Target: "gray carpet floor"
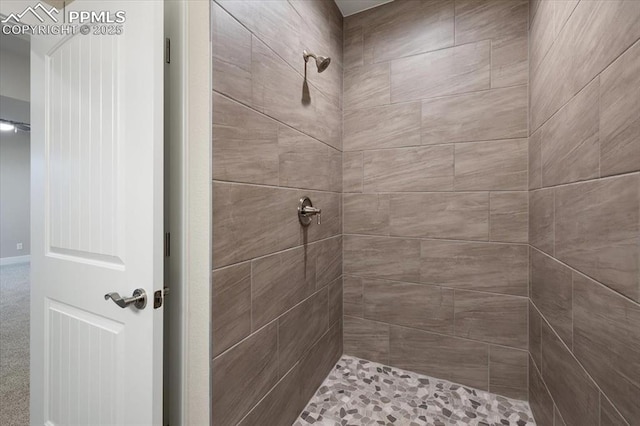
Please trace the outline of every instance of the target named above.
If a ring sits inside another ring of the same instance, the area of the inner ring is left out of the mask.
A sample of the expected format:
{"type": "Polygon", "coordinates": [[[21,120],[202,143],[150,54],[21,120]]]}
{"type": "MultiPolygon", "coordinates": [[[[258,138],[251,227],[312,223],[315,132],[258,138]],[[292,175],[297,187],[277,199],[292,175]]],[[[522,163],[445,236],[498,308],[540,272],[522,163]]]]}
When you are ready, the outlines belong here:
{"type": "Polygon", "coordinates": [[[17,426],[29,424],[29,329],[30,307],[30,266],[28,263],[0,266],[0,426],[17,426]]]}

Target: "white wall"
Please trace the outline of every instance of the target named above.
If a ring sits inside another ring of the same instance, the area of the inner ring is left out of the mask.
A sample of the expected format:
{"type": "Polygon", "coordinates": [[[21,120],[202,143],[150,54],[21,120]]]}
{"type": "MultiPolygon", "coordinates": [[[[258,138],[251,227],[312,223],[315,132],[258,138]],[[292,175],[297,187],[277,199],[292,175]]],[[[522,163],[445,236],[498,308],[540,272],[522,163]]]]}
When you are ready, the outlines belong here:
{"type": "Polygon", "coordinates": [[[30,101],[30,74],[29,70],[30,56],[30,46],[29,41],[14,36],[0,35],[0,95],[28,102],[30,101]]]}
{"type": "Polygon", "coordinates": [[[30,142],[29,133],[0,132],[0,258],[30,255],[30,142]],[[15,249],[18,242],[23,244],[23,250],[15,249]]]}

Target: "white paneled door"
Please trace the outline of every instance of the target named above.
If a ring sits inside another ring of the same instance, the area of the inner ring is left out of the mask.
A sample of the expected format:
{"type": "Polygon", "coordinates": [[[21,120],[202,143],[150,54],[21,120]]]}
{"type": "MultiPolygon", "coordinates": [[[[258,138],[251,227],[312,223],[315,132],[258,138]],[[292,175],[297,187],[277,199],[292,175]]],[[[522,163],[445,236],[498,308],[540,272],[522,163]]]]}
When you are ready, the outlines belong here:
{"type": "Polygon", "coordinates": [[[57,13],[58,24],[76,24],[82,15],[93,21],[74,34],[33,36],[31,58],[32,196],[31,391],[31,425],[158,425],[162,423],[162,369],[163,307],[154,308],[154,293],[163,290],[163,1],[105,1],[76,0],[57,13]],[[114,294],[106,301],[105,294],[118,293],[121,298],[131,297],[137,288],[146,293],[146,307],[127,305],[114,294]],[[119,16],[121,26],[119,31],[109,21],[119,16]]]}

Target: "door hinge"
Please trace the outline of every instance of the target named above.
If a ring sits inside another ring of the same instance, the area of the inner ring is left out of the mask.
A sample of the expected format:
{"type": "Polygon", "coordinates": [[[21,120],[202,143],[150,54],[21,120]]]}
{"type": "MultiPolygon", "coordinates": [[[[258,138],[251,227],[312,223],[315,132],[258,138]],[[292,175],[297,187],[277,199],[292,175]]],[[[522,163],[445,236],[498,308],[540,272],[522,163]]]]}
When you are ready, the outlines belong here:
{"type": "Polygon", "coordinates": [[[162,306],[164,298],[169,294],[170,290],[167,286],[163,290],[159,290],[154,292],[154,301],[153,303],[154,309],[160,308],[162,306]]]}
{"type": "Polygon", "coordinates": [[[167,38],[165,40],[165,62],[170,65],[171,59],[170,55],[171,51],[171,45],[170,40],[171,39],[167,38]]]}
{"type": "Polygon", "coordinates": [[[166,257],[170,257],[170,233],[166,232],[168,233],[165,233],[164,244],[164,256],[166,257]]]}

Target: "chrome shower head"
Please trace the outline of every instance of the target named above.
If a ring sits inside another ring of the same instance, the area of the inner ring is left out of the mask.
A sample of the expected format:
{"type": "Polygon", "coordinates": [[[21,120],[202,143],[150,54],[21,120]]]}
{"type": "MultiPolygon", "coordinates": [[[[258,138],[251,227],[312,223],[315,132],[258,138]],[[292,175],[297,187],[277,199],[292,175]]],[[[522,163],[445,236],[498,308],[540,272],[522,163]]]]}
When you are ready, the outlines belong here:
{"type": "Polygon", "coordinates": [[[312,53],[305,50],[303,52],[303,56],[306,64],[307,61],[308,63],[309,57],[313,57],[315,59],[317,68],[319,73],[320,73],[327,69],[331,61],[330,57],[318,56],[313,53],[312,53]]]}

